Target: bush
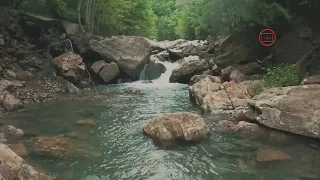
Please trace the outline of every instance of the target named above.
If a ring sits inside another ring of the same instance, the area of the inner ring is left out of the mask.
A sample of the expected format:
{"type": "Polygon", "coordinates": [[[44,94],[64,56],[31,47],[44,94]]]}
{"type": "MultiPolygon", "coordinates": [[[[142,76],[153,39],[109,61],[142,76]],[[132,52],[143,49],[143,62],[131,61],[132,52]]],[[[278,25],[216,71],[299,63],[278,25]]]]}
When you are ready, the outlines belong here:
{"type": "Polygon", "coordinates": [[[294,86],[299,85],[301,81],[300,70],[299,66],[295,64],[287,66],[283,66],[283,65],[269,69],[267,69],[267,73],[264,78],[265,84],[268,87],[275,87],[294,86]]]}
{"type": "Polygon", "coordinates": [[[267,69],[267,74],[263,77],[264,81],[260,83],[254,84],[252,87],[253,95],[257,95],[264,91],[267,88],[277,87],[294,86],[299,85],[301,81],[300,70],[298,65],[295,64],[293,65],[286,66],[282,65],[280,66],[267,69]]]}
{"type": "Polygon", "coordinates": [[[252,86],[252,92],[254,96],[259,94],[263,92],[265,88],[265,83],[264,83],[260,82],[262,83],[257,83],[252,86]]]}

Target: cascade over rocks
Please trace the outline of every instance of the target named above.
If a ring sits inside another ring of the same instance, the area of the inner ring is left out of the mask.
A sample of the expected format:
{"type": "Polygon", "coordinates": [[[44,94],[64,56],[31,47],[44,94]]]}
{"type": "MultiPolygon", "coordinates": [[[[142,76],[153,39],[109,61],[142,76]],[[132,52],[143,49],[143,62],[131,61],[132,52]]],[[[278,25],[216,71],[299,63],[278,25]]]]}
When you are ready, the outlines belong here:
{"type": "Polygon", "coordinates": [[[154,118],[144,127],[143,131],[145,135],[151,136],[152,139],[156,141],[180,141],[193,142],[200,141],[209,137],[210,134],[207,128],[203,119],[200,115],[192,113],[184,112],[176,112],[178,113],[173,113],[161,116],[154,118]]]}
{"type": "Polygon", "coordinates": [[[166,68],[160,61],[155,58],[150,58],[150,60],[147,66],[146,65],[145,74],[145,78],[149,80],[153,80],[159,78],[163,72],[164,74],[166,70],[166,68]]]}

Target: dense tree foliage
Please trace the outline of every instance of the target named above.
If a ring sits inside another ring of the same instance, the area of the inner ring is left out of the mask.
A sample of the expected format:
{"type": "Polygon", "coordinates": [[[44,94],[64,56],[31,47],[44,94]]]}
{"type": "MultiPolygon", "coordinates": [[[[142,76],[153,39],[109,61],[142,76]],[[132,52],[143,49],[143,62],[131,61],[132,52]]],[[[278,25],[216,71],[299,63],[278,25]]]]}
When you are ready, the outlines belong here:
{"type": "Polygon", "coordinates": [[[17,0],[2,0],[0,4],[21,9],[30,12],[38,13],[49,16],[83,24],[86,30],[92,31],[98,27],[103,34],[111,34],[138,35],[154,38],[161,40],[170,40],[179,38],[194,39],[204,39],[210,35],[214,36],[225,33],[226,34],[245,29],[256,24],[277,28],[281,28],[293,23],[300,18],[310,19],[319,15],[314,13],[320,8],[320,1],[314,0],[116,0],[17,0]]]}

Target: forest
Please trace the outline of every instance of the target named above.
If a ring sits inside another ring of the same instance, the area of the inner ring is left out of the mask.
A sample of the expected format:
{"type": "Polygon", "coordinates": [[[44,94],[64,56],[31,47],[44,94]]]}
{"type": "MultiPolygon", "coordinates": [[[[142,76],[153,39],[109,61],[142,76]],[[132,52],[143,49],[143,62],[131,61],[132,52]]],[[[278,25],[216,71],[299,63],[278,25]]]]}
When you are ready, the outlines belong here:
{"type": "Polygon", "coordinates": [[[252,26],[258,25],[266,27],[271,27],[285,31],[295,26],[308,25],[318,16],[316,13],[320,6],[320,2],[316,0],[115,0],[11,0],[2,0],[0,3],[2,5],[21,10],[81,24],[84,30],[104,35],[137,35],[159,40],[172,40],[180,38],[189,39],[204,39],[243,30],[252,26]]]}

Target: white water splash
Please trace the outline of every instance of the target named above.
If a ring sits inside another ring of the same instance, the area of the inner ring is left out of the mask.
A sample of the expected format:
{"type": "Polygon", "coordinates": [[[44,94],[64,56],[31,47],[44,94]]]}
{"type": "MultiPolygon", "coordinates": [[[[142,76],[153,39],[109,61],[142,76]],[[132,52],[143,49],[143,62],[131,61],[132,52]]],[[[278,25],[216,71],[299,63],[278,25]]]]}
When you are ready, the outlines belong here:
{"type": "Polygon", "coordinates": [[[166,69],[165,73],[161,74],[161,76],[157,79],[153,80],[154,83],[163,84],[168,84],[169,82],[169,80],[173,70],[179,67],[181,65],[178,63],[173,63],[165,61],[166,62],[161,62],[166,68],[166,69]]]}
{"type": "Polygon", "coordinates": [[[126,86],[137,88],[148,88],[146,89],[153,88],[160,88],[160,89],[172,87],[179,85],[181,84],[176,83],[169,83],[169,80],[173,70],[179,67],[181,65],[178,63],[173,63],[165,61],[166,62],[158,62],[161,63],[166,67],[166,69],[165,73],[162,73],[160,77],[157,79],[151,81],[154,83],[141,83],[144,81],[138,81],[131,83],[125,83],[126,86]]]}

